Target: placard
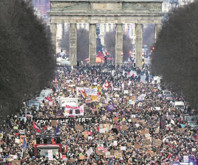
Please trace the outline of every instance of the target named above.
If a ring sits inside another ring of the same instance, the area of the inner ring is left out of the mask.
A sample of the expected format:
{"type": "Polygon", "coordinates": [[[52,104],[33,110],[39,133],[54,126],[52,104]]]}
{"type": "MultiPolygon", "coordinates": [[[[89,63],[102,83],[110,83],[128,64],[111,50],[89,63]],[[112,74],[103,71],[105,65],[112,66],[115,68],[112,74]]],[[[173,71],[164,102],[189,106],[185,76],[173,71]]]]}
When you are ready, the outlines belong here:
{"type": "Polygon", "coordinates": [[[79,160],[84,160],[85,158],[85,156],[84,155],[80,155],[79,158],[79,160]]]}
{"type": "Polygon", "coordinates": [[[122,125],[121,128],[121,130],[126,131],[128,129],[127,125],[122,125]]]}
{"type": "Polygon", "coordinates": [[[153,144],[153,145],[158,147],[161,146],[162,142],[160,139],[154,139],[153,144]]]}
{"type": "Polygon", "coordinates": [[[183,157],[184,163],[188,163],[189,161],[189,156],[185,155],[183,157]]]}
{"type": "Polygon", "coordinates": [[[126,151],[126,146],[122,146],[121,145],[120,150],[122,150],[126,151]]]}
{"type": "Polygon", "coordinates": [[[20,144],[20,139],[16,138],[15,139],[15,143],[20,144]]]}
{"type": "Polygon", "coordinates": [[[48,150],[48,158],[49,160],[53,160],[53,151],[52,150],[48,150]]]}
{"type": "Polygon", "coordinates": [[[84,130],[83,126],[82,126],[78,124],[76,125],[75,126],[76,131],[82,132],[84,130]]]}
{"type": "Polygon", "coordinates": [[[113,144],[115,146],[117,146],[118,142],[117,144],[117,141],[114,141],[113,144]]]}
{"type": "Polygon", "coordinates": [[[12,163],[12,165],[21,165],[21,161],[19,160],[13,160],[12,163]]]}
{"type": "Polygon", "coordinates": [[[56,127],[57,127],[57,120],[51,120],[51,126],[56,127]]]}

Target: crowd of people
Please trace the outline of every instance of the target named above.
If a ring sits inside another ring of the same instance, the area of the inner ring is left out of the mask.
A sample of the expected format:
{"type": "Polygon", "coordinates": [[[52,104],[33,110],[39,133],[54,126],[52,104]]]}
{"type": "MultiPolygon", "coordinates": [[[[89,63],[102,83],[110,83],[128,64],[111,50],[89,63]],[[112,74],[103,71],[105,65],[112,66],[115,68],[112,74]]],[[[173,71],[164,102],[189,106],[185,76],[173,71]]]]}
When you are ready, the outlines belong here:
{"type": "Polygon", "coordinates": [[[79,66],[74,68],[68,67],[70,66],[57,68],[56,78],[51,84],[52,93],[43,99],[38,111],[33,107],[28,107],[28,103],[24,103],[24,107],[19,114],[8,116],[1,126],[0,149],[0,162],[6,164],[16,163],[34,165],[38,164],[69,165],[81,164],[86,165],[106,165],[169,165],[178,162],[192,161],[194,164],[198,164],[198,130],[189,126],[185,119],[185,115],[183,111],[174,107],[173,104],[176,100],[184,101],[183,98],[175,94],[171,101],[167,99],[162,94],[163,89],[160,83],[153,81],[152,77],[147,69],[140,71],[128,65],[115,68],[114,66],[79,66]],[[59,99],[63,97],[70,98],[78,98],[78,102],[79,106],[83,106],[84,116],[65,115],[66,111],[60,104],[59,99]],[[62,152],[54,155],[52,159],[47,156],[38,154],[36,156],[34,150],[37,143],[42,144],[61,144],[62,152]],[[83,95],[77,91],[78,87],[97,88],[97,96],[83,95]],[[48,142],[41,138],[45,135],[50,135],[48,142]],[[60,137],[58,141],[54,140],[56,136],[60,137]]]}

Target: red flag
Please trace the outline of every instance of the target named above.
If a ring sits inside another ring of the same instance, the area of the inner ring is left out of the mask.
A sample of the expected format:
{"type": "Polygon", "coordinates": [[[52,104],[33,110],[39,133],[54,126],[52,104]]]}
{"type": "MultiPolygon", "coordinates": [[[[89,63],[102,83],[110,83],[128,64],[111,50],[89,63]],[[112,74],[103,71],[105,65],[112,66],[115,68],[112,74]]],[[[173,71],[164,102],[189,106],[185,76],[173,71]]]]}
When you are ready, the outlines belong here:
{"type": "Polygon", "coordinates": [[[41,133],[41,131],[39,127],[38,127],[34,121],[33,122],[33,128],[39,133],[41,133]]]}
{"type": "Polygon", "coordinates": [[[55,138],[50,139],[52,140],[52,144],[56,144],[55,140],[53,139],[55,138]]]}

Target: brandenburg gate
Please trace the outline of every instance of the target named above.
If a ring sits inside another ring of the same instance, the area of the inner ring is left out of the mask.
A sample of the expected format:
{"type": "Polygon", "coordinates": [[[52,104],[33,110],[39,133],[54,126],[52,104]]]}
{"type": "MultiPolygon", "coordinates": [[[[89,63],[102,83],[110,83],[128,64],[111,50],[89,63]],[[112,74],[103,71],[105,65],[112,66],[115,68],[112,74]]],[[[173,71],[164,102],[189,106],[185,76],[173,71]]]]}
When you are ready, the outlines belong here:
{"type": "Polygon", "coordinates": [[[142,44],[143,24],[155,24],[155,38],[161,28],[162,12],[162,0],[50,0],[50,6],[51,8],[49,13],[50,17],[50,28],[52,35],[52,41],[55,46],[56,44],[56,38],[57,24],[64,23],[70,23],[70,62],[72,66],[77,65],[77,23],[89,23],[89,57],[91,66],[96,64],[96,24],[111,23],[116,24],[115,49],[115,65],[123,64],[123,24],[135,23],[135,32],[136,38],[135,42],[136,58],[136,66],[141,68],[142,64],[142,44]]]}

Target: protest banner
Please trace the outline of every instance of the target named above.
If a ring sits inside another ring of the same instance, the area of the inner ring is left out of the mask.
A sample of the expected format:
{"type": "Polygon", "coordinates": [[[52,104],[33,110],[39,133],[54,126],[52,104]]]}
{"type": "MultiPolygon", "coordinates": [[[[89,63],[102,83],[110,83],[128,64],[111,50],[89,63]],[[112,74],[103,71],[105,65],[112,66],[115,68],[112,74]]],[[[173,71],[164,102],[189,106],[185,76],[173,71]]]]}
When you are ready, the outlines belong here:
{"type": "Polygon", "coordinates": [[[145,146],[151,145],[151,141],[149,139],[145,139],[142,141],[142,145],[145,146]]]}
{"type": "Polygon", "coordinates": [[[127,125],[122,125],[121,128],[122,131],[126,131],[128,129],[127,125]]]}
{"type": "Polygon", "coordinates": [[[53,127],[57,127],[57,120],[51,120],[51,126],[53,127]]]}
{"type": "Polygon", "coordinates": [[[117,140],[116,142],[115,140],[113,143],[113,146],[117,146],[118,144],[117,140]]]}
{"type": "Polygon", "coordinates": [[[85,158],[85,156],[84,155],[80,155],[79,158],[79,160],[84,160],[85,158]]]}
{"type": "Polygon", "coordinates": [[[139,121],[135,118],[132,118],[131,121],[135,123],[136,122],[137,122],[139,121]]]}
{"type": "Polygon", "coordinates": [[[21,161],[19,160],[12,160],[12,165],[21,165],[21,161]]]}
{"type": "Polygon", "coordinates": [[[159,147],[157,146],[161,146],[162,142],[160,139],[154,139],[153,141],[153,145],[159,147]]]}
{"type": "Polygon", "coordinates": [[[138,149],[141,148],[140,144],[136,143],[134,144],[134,148],[138,149]]]}
{"type": "Polygon", "coordinates": [[[83,126],[82,126],[78,124],[76,126],[75,124],[75,129],[80,132],[82,132],[84,130],[83,126]]]}
{"type": "Polygon", "coordinates": [[[78,107],[78,98],[71,98],[65,97],[61,97],[59,103],[61,107],[65,107],[66,105],[74,107],[78,107]]]}
{"type": "Polygon", "coordinates": [[[19,134],[24,135],[25,134],[25,130],[19,130],[19,134]]]}
{"type": "Polygon", "coordinates": [[[184,163],[188,163],[189,161],[189,156],[188,155],[184,155],[183,158],[184,163]]]}
{"type": "Polygon", "coordinates": [[[122,150],[126,151],[126,146],[122,146],[121,145],[120,150],[122,150]]]}
{"type": "Polygon", "coordinates": [[[67,116],[83,116],[84,114],[84,105],[76,107],[71,106],[67,105],[65,107],[65,111],[64,115],[67,116]]]}
{"type": "Polygon", "coordinates": [[[92,96],[90,95],[96,96],[97,96],[98,91],[97,93],[97,88],[93,88],[81,87],[76,87],[76,91],[78,96],[80,95],[80,91],[84,91],[85,92],[87,96],[92,96]]]}
{"type": "Polygon", "coordinates": [[[20,144],[20,139],[16,138],[15,139],[15,143],[20,144]]]}

